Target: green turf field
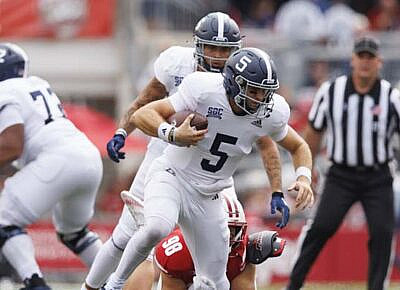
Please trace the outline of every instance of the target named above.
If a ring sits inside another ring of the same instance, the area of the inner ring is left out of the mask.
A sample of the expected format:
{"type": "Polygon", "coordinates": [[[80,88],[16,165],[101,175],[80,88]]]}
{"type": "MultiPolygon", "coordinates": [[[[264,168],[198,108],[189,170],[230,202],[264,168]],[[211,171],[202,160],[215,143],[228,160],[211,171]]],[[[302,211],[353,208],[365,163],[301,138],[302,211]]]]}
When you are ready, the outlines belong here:
{"type": "MultiPolygon", "coordinates": [[[[360,283],[341,284],[333,283],[328,283],[318,284],[314,283],[310,284],[309,282],[302,290],[366,290],[366,284],[360,283]]],[[[286,284],[275,284],[265,288],[261,288],[258,290],[283,290],[285,285],[286,284]]],[[[392,290],[396,290],[400,289],[400,283],[391,283],[389,288],[387,289],[392,290]]]]}
{"type": "MultiPolygon", "coordinates": [[[[330,283],[323,283],[319,284],[313,283],[309,284],[301,290],[365,290],[366,288],[365,284],[359,283],[344,284],[330,283]]],[[[53,290],[80,290],[80,284],[53,283],[49,283],[53,290]]],[[[258,290],[283,290],[285,284],[274,284],[268,287],[258,288],[258,290]]],[[[3,284],[0,290],[15,290],[19,289],[21,285],[16,286],[16,285],[10,286],[8,287],[3,284]]],[[[388,289],[391,290],[396,290],[400,289],[400,283],[391,283],[388,289]]]]}

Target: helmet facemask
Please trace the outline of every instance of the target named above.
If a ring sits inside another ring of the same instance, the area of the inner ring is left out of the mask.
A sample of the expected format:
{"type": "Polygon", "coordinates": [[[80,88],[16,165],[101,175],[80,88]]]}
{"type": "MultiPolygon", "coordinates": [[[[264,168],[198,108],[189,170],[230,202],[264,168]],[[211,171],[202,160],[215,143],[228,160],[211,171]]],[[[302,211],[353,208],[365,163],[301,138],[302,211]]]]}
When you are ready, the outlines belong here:
{"type": "Polygon", "coordinates": [[[273,102],[273,96],[276,91],[279,87],[279,83],[267,84],[267,80],[264,80],[261,84],[247,80],[242,75],[237,75],[235,78],[235,82],[236,82],[240,90],[238,94],[234,98],[235,104],[239,107],[245,112],[249,115],[260,119],[268,117],[272,111],[274,103],[273,102]],[[262,101],[257,100],[248,95],[249,89],[260,89],[264,90],[264,97],[262,101]],[[251,106],[252,103],[257,105],[254,107],[251,106]]]}
{"type": "Polygon", "coordinates": [[[231,249],[232,249],[240,245],[240,244],[245,238],[246,233],[247,229],[247,223],[242,205],[237,198],[231,197],[225,194],[224,197],[224,209],[228,217],[228,225],[230,232],[230,241],[229,245],[231,249]]]}
{"type": "Polygon", "coordinates": [[[229,245],[231,249],[236,247],[244,240],[247,230],[247,222],[228,222],[228,226],[230,231],[230,243],[229,245]]]}
{"type": "Polygon", "coordinates": [[[215,40],[211,41],[202,39],[196,36],[194,36],[195,53],[194,54],[195,59],[198,66],[205,71],[219,73],[223,71],[224,66],[218,67],[213,66],[213,61],[222,61],[225,63],[229,56],[225,58],[221,57],[213,57],[205,55],[205,45],[208,45],[220,47],[229,47],[231,50],[230,55],[241,47],[241,41],[235,42],[226,42],[215,40]]]}

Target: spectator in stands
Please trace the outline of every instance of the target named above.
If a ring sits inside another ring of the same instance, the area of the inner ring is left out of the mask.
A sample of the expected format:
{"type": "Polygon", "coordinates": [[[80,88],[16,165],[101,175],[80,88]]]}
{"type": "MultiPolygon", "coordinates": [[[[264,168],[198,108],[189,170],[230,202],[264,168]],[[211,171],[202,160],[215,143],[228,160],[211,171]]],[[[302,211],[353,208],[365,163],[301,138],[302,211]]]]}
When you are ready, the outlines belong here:
{"type": "Polygon", "coordinates": [[[400,28],[400,5],[398,0],[379,0],[375,7],[368,11],[368,16],[370,24],[370,29],[377,31],[383,31],[396,30],[400,28]]]}
{"type": "Polygon", "coordinates": [[[284,3],[279,9],[276,16],[274,28],[276,33],[283,36],[292,41],[320,41],[324,38],[326,30],[325,26],[324,15],[318,6],[311,1],[303,0],[294,0],[284,3]]]}
{"type": "Polygon", "coordinates": [[[327,33],[327,41],[335,45],[347,45],[353,41],[353,39],[360,35],[364,32],[368,30],[368,18],[365,16],[354,11],[351,7],[346,4],[346,1],[342,0],[334,0],[332,5],[325,13],[325,17],[327,33]]]}
{"type": "Polygon", "coordinates": [[[325,81],[329,78],[329,64],[326,60],[316,59],[314,60],[310,60],[307,67],[308,73],[304,86],[297,90],[297,93],[294,99],[290,124],[297,132],[301,133],[305,128],[308,122],[308,112],[311,106],[312,100],[317,90],[321,85],[325,81]]]}
{"type": "Polygon", "coordinates": [[[272,28],[274,23],[275,18],[276,8],[275,1],[271,0],[262,0],[260,1],[252,1],[251,6],[248,17],[247,16],[244,22],[244,25],[256,28],[272,28]]]}

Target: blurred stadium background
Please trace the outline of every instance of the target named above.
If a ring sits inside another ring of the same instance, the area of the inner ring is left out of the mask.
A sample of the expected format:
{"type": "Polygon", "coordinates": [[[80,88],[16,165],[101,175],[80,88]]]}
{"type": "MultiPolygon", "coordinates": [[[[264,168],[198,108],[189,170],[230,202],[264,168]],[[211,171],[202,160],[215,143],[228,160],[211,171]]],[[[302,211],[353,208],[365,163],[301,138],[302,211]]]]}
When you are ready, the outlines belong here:
{"type": "MultiPolygon", "coordinates": [[[[315,0],[311,1],[303,0],[127,0],[0,0],[0,41],[12,41],[22,46],[31,57],[31,73],[47,79],[64,103],[68,116],[98,147],[102,153],[105,170],[104,178],[97,202],[96,215],[91,224],[106,240],[123,207],[118,192],[129,187],[146,149],[147,138],[139,132],[134,132],[127,147],[128,159],[117,165],[106,157],[105,145],[114,132],[117,120],[152,75],[152,64],[156,56],[164,49],[172,45],[192,46],[192,29],[199,18],[212,11],[228,12],[239,23],[244,39],[244,45],[260,47],[272,55],[277,66],[281,85],[280,93],[285,96],[292,108],[291,123],[300,133],[306,123],[306,117],[313,94],[321,82],[349,70],[348,62],[354,37],[369,32],[381,40],[385,65],[382,74],[395,85],[400,83],[400,4],[398,0],[315,0]]],[[[341,229],[328,244],[310,273],[306,289],[363,289],[367,271],[367,231],[363,214],[360,207],[356,205],[349,213],[341,229]]],[[[81,263],[57,241],[49,217],[45,217],[29,229],[35,243],[37,257],[51,284],[57,289],[77,289],[86,272],[81,263]]],[[[252,153],[241,165],[235,177],[236,188],[247,213],[250,231],[273,227],[274,221],[266,211],[268,182],[257,153],[252,153]]],[[[258,268],[258,283],[262,288],[271,285],[271,289],[281,289],[289,274],[291,262],[296,250],[296,241],[305,222],[312,212],[294,213],[289,226],[279,233],[289,241],[282,257],[269,260],[258,268]]],[[[0,272],[0,290],[15,289],[19,284],[9,266],[1,259],[0,272]]],[[[392,272],[391,289],[400,288],[400,246],[396,246],[397,250],[392,272]]],[[[284,188],[294,180],[294,174],[286,154],[282,151],[284,188]]],[[[317,161],[321,172],[317,189],[322,185],[326,160],[322,157],[317,161]]],[[[396,209],[400,207],[400,179],[395,181],[396,209]]],[[[0,176],[0,187],[5,178],[6,174],[0,176]]]]}

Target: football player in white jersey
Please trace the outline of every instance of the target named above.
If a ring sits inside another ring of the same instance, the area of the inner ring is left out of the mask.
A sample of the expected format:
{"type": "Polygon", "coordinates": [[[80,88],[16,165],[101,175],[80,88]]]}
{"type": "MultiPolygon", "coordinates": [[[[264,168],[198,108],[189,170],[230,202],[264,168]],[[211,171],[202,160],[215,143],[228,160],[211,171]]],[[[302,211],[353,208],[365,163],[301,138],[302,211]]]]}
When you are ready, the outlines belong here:
{"type": "MultiPolygon", "coordinates": [[[[124,158],[124,153],[119,151],[124,146],[125,138],[135,129],[135,125],[130,118],[137,109],[150,102],[161,99],[176,92],[181,82],[185,76],[196,71],[205,71],[221,73],[226,60],[235,51],[240,48],[241,38],[239,29],[234,20],[224,13],[216,12],[207,15],[200,20],[194,29],[194,48],[187,47],[173,46],[161,53],[154,65],[155,76],[135,100],[120,122],[120,126],[115,135],[107,145],[110,158],[116,162],[124,158]]],[[[143,210],[140,205],[144,198],[144,180],[152,161],[161,154],[168,143],[153,137],[148,146],[148,150],[130,189],[130,194],[136,198],[138,204],[132,205],[135,218],[132,218],[126,206],[124,208],[119,221],[111,237],[103,246],[95,260],[86,279],[86,289],[98,289],[115,269],[130,238],[143,222],[143,210]]],[[[268,136],[259,140],[258,145],[261,149],[263,160],[267,169],[272,191],[281,192],[281,177],[279,155],[276,145],[268,136]]],[[[151,289],[153,267],[151,262],[145,261],[137,272],[140,280],[132,279],[132,285],[136,285],[134,289],[151,289]]],[[[235,194],[233,187],[227,191],[235,194]]],[[[283,208],[286,213],[289,208],[283,208]]],[[[283,221],[281,225],[287,223],[283,221]]]]}
{"type": "MultiPolygon", "coordinates": [[[[311,178],[312,157],[308,145],[288,124],[290,112],[289,107],[284,98],[274,92],[280,87],[272,59],[264,51],[254,48],[246,48],[234,52],[226,62],[223,74],[213,74],[206,72],[196,72],[185,77],[177,92],[168,98],[150,103],[136,111],[133,116],[134,125],[145,133],[170,143],[159,158],[154,160],[146,176],[145,182],[144,209],[145,223],[140,230],[136,232],[127,245],[119,265],[106,284],[105,289],[121,289],[128,276],[147,256],[154,245],[167,235],[179,224],[191,253],[195,267],[194,289],[212,289],[225,290],[229,289],[229,283],[225,274],[229,244],[229,234],[220,196],[222,190],[232,185],[232,176],[243,156],[250,153],[253,143],[263,136],[269,136],[289,151],[296,169],[297,181],[288,189],[297,191],[296,206],[302,209],[313,204],[313,193],[310,186],[311,178]],[[189,125],[193,114],[187,118],[181,126],[176,128],[166,121],[173,113],[190,109],[208,117],[208,130],[195,130],[189,125]],[[218,116],[209,112],[219,111],[218,116]]],[[[271,200],[271,213],[279,205],[284,204],[283,194],[274,194],[271,200]]]]}
{"type": "Polygon", "coordinates": [[[51,210],[53,215],[53,223],[60,241],[79,257],[89,267],[102,243],[96,234],[86,227],[93,215],[96,195],[102,176],[102,163],[99,151],[65,116],[60,101],[47,82],[39,77],[28,76],[28,59],[26,53],[17,45],[6,43],[0,43],[0,168],[18,160],[20,170],[6,180],[0,196],[0,248],[3,254],[18,273],[26,286],[21,289],[42,290],[50,289],[43,280],[41,271],[35,259],[32,241],[24,228],[33,223],[44,214],[51,210]]]}

